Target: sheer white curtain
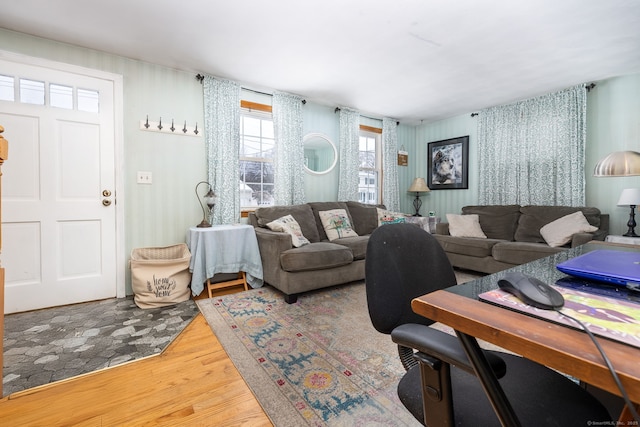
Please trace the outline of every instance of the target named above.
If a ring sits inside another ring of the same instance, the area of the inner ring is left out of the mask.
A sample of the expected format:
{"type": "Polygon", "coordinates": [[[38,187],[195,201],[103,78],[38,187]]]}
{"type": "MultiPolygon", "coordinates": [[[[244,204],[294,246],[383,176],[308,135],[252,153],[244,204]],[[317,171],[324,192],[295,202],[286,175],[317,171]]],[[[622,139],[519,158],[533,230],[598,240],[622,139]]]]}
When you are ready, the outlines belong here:
{"type": "Polygon", "coordinates": [[[397,134],[397,121],[390,118],[383,118],[382,131],[382,173],[384,178],[382,196],[382,201],[388,210],[396,211],[400,211],[399,194],[398,174],[397,167],[397,153],[398,149],[397,134]]]}
{"type": "Polygon", "coordinates": [[[584,174],[586,130],[586,89],[583,84],[557,93],[550,94],[508,105],[495,107],[484,110],[479,113],[478,135],[480,178],[479,183],[479,203],[484,204],[515,204],[583,206],[585,202],[585,179],[584,174]]]}
{"type": "Polygon", "coordinates": [[[275,152],[274,167],[275,205],[285,205],[300,204],[305,202],[304,179],[303,117],[302,105],[302,98],[294,95],[283,93],[273,93],[273,118],[276,148],[275,152]]]}
{"type": "Polygon", "coordinates": [[[338,200],[343,201],[358,201],[359,172],[359,126],[360,116],[358,111],[343,107],[340,109],[339,124],[340,163],[338,193],[338,200]]]}
{"type": "Polygon", "coordinates": [[[238,222],[240,211],[239,182],[240,113],[240,86],[233,82],[206,76],[203,81],[205,126],[205,145],[208,174],[208,182],[212,185],[217,198],[217,202],[212,215],[212,224],[229,224],[238,222]]]}

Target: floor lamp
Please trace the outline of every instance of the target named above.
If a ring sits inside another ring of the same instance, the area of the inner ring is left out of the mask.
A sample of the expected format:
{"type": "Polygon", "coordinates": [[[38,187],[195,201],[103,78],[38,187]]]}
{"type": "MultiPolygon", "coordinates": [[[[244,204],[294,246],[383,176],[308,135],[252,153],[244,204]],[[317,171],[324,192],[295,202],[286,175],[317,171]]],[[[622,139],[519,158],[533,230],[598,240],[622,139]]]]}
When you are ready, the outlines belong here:
{"type": "Polygon", "coordinates": [[[413,204],[415,211],[414,216],[418,217],[421,216],[419,212],[423,201],[420,200],[420,192],[429,192],[430,190],[425,181],[424,178],[415,178],[407,192],[415,192],[416,196],[413,202],[413,204]]]}

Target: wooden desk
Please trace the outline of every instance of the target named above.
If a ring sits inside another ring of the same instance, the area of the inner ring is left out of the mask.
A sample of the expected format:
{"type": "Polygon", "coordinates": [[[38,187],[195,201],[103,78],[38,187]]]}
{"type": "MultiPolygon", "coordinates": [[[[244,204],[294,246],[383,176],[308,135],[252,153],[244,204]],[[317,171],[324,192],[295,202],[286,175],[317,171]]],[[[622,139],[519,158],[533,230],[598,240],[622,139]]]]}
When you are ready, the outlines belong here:
{"type": "MultiPolygon", "coordinates": [[[[477,347],[475,338],[479,338],[549,367],[553,368],[617,395],[621,395],[608,369],[590,338],[584,332],[491,305],[477,300],[477,295],[488,287],[497,288],[497,281],[505,272],[501,272],[477,280],[482,283],[478,287],[471,282],[451,288],[454,292],[441,290],[413,299],[412,309],[420,315],[452,327],[458,335],[466,351],[475,352],[477,347]]],[[[640,403],[640,349],[603,338],[597,338],[611,361],[632,402],[640,403]]],[[[558,262],[588,250],[602,248],[599,243],[562,254],[512,269],[533,275],[536,270],[551,277],[565,276],[554,268],[558,262]]],[[[474,362],[476,369],[483,369],[474,362]]],[[[548,284],[556,281],[547,279],[548,284]]],[[[624,415],[621,419],[628,420],[624,415]]]]}

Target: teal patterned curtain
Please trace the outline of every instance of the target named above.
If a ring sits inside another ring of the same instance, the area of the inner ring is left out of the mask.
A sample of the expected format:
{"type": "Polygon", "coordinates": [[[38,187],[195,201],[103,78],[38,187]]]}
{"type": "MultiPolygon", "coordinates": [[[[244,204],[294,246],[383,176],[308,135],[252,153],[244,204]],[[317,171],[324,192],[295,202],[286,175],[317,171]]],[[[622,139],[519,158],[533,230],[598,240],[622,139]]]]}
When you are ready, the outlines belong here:
{"type": "Polygon", "coordinates": [[[240,214],[239,179],[240,114],[240,86],[233,82],[225,80],[220,80],[206,75],[203,81],[205,126],[205,145],[208,174],[208,181],[213,187],[217,200],[211,219],[211,224],[230,224],[238,222],[240,214]]]}
{"type": "Polygon", "coordinates": [[[479,163],[480,172],[479,187],[479,204],[557,205],[583,206],[585,202],[585,179],[584,175],[586,130],[586,89],[583,84],[563,91],[504,106],[493,107],[480,112],[478,127],[479,163]]]}
{"type": "Polygon", "coordinates": [[[302,98],[294,95],[283,93],[273,93],[273,118],[276,150],[274,167],[275,205],[288,205],[305,203],[304,180],[303,118],[302,105],[302,98]]]}
{"type": "Polygon", "coordinates": [[[382,193],[382,201],[389,211],[400,211],[397,160],[398,145],[397,138],[397,121],[390,118],[383,118],[382,127],[382,171],[384,179],[382,193]]]}
{"type": "Polygon", "coordinates": [[[340,157],[339,161],[340,167],[339,173],[338,200],[343,201],[358,201],[359,171],[359,126],[360,116],[358,111],[343,107],[340,109],[339,128],[339,153],[340,157]]]}

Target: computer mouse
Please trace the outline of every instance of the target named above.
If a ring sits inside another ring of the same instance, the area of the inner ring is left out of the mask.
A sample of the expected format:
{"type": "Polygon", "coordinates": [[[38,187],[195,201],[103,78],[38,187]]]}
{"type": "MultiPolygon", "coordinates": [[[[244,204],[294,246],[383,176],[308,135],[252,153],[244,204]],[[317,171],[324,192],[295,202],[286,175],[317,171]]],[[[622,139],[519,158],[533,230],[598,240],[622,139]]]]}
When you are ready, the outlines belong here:
{"type": "Polygon", "coordinates": [[[501,289],[514,295],[526,304],[542,309],[549,310],[560,308],[564,305],[564,297],[554,288],[539,279],[517,272],[508,272],[498,281],[498,285],[501,289]]]}

